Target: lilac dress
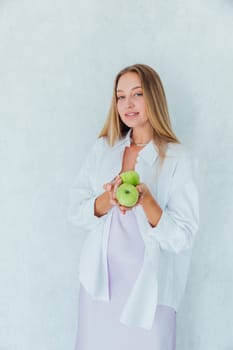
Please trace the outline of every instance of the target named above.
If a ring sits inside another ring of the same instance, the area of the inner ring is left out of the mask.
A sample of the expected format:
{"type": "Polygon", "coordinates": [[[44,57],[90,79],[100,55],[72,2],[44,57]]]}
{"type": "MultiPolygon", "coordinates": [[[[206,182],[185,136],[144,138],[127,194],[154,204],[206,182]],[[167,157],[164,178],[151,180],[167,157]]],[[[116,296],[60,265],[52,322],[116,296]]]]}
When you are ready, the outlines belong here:
{"type": "Polygon", "coordinates": [[[142,238],[138,229],[134,210],[130,210],[124,215],[120,212],[118,208],[114,206],[108,245],[108,262],[109,276],[110,302],[92,300],[92,299],[80,284],[79,300],[78,327],[75,350],[128,350],[131,348],[134,350],[175,350],[176,336],[176,311],[172,308],[167,306],[157,305],[153,327],[149,331],[139,327],[130,327],[120,323],[120,315],[124,305],[140,270],[143,261],[144,251],[144,243],[142,238]]]}

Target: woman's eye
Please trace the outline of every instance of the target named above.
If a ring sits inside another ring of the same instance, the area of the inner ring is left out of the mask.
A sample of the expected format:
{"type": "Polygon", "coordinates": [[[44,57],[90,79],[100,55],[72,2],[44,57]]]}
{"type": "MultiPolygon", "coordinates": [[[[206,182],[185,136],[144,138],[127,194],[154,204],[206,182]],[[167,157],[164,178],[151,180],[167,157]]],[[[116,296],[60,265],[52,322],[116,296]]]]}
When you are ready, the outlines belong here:
{"type": "Polygon", "coordinates": [[[134,96],[143,96],[143,94],[138,92],[134,94],[136,95],[134,96]]]}
{"type": "Polygon", "coordinates": [[[121,100],[124,99],[124,96],[117,96],[117,100],[121,100]]]}

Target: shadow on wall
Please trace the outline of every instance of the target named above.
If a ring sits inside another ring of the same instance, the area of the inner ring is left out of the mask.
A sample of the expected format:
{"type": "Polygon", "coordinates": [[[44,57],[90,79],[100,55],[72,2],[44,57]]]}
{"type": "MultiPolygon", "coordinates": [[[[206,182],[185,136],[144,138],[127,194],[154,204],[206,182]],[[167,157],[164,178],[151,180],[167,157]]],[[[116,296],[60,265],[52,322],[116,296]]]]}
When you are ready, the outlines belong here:
{"type": "Polygon", "coordinates": [[[231,0],[224,0],[223,3],[227,5],[230,5],[232,8],[233,10],[233,1],[231,0]]]}
{"type": "Polygon", "coordinates": [[[166,74],[169,78],[168,84],[169,88],[165,86],[165,91],[167,98],[168,107],[171,121],[173,129],[180,142],[188,146],[188,147],[195,148],[198,137],[197,129],[199,122],[198,113],[195,100],[194,93],[191,88],[190,84],[188,84],[187,78],[180,76],[175,76],[174,71],[171,70],[170,72],[166,74]]]}

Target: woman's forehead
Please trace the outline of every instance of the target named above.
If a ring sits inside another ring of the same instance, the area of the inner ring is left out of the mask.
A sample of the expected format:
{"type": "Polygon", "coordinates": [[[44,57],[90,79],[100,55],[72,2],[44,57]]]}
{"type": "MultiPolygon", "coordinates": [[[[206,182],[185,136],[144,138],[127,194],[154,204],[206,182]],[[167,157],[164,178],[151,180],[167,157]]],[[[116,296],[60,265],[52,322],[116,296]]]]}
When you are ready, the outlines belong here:
{"type": "Polygon", "coordinates": [[[127,88],[132,88],[141,87],[141,81],[139,75],[135,72],[128,72],[124,74],[119,78],[117,86],[117,91],[126,89],[127,88]]]}

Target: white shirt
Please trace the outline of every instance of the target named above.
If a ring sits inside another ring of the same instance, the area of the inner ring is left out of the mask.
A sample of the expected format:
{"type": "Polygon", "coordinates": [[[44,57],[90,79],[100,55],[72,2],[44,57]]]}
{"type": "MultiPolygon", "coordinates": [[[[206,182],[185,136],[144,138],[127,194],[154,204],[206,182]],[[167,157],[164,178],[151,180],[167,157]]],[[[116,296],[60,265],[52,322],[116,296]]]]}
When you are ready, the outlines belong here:
{"type": "MultiPolygon", "coordinates": [[[[141,182],[145,183],[163,211],[160,219],[156,227],[151,227],[141,205],[134,207],[140,232],[145,244],[144,261],[139,274],[122,310],[120,320],[123,324],[151,329],[152,327],[157,304],[170,306],[177,310],[185,289],[194,239],[198,229],[199,221],[198,186],[198,163],[191,151],[181,144],[168,143],[167,153],[161,171],[158,171],[158,153],[152,141],[139,152],[135,166],[135,170],[139,173],[141,182]]],[[[95,217],[94,212],[94,204],[96,197],[103,193],[103,184],[111,181],[121,170],[125,147],[130,146],[130,129],[126,136],[120,140],[111,148],[108,144],[106,138],[99,138],[91,149],[70,190],[70,204],[68,212],[68,219],[81,230],[85,231],[86,237],[81,251],[79,275],[80,282],[94,300],[109,301],[107,254],[107,246],[112,213],[112,209],[103,217],[95,217]]]]}

